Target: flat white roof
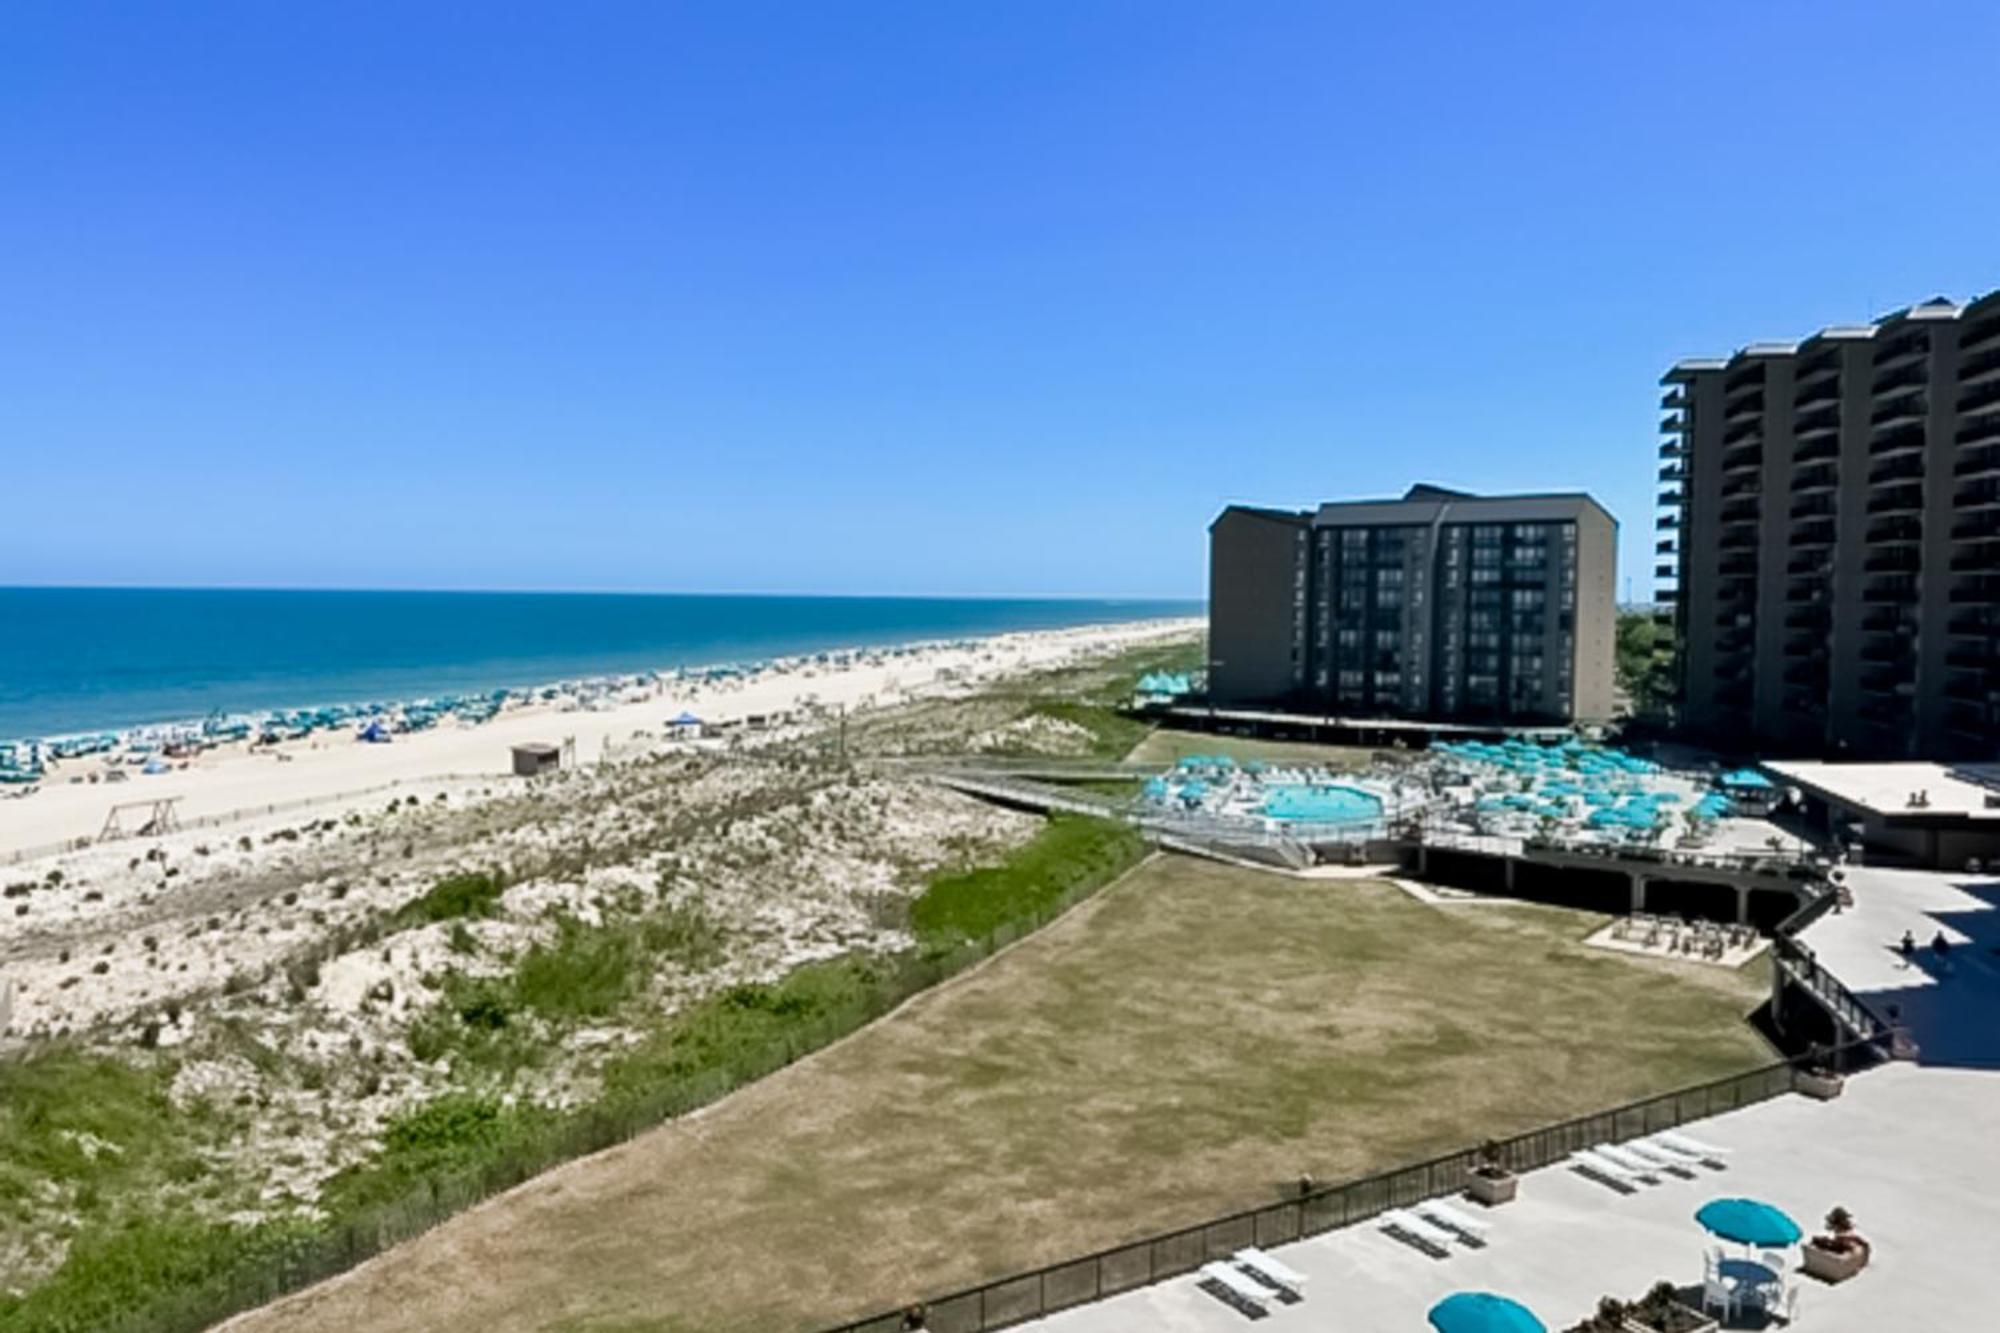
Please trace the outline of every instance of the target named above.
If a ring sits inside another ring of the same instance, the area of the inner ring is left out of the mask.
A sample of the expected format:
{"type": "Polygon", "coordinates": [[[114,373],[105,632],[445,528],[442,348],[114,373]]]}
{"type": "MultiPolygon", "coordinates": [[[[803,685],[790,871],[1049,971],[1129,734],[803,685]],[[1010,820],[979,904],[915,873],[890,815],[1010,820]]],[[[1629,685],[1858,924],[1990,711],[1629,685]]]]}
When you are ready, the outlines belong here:
{"type": "MultiPolygon", "coordinates": [[[[1791,1095],[1691,1125],[1685,1132],[1730,1151],[1727,1169],[1698,1168],[1693,1179],[1670,1176],[1623,1196],[1560,1165],[1525,1175],[1516,1202],[1489,1211],[1472,1202],[1457,1205],[1491,1224],[1483,1249],[1453,1243],[1448,1259],[1428,1256],[1387,1235],[1372,1221],[1273,1249],[1279,1260],[1309,1278],[1302,1303],[1272,1306],[1272,1317],[1253,1326],[1272,1330],[1419,1330],[1434,1302],[1455,1291],[1488,1290],[1518,1299],[1555,1330],[1593,1313],[1600,1296],[1636,1299],[1660,1279],[1699,1285],[1704,1247],[1714,1243],[1692,1219],[1696,1208],[1717,1197],[1744,1196],[1775,1203],[1811,1235],[1834,1205],[1846,1207],[1874,1248],[1870,1266],[1854,1279],[1832,1288],[1792,1272],[1786,1278],[1801,1287],[1800,1318],[1806,1327],[1839,1330],[1969,1327],[1987,1322],[2000,1297],[2000,1266],[1992,1263],[1992,1238],[2000,1235],[2000,1147],[1990,1129],[2000,1118],[2000,1072],[1896,1064],[1849,1079],[1845,1095],[1826,1104],[1791,1095]]],[[[1240,1333],[1245,1318],[1200,1289],[1191,1273],[1026,1324],[1041,1333],[1240,1333]]]]}
{"type": "Polygon", "coordinates": [[[2000,764],[1947,765],[1924,761],[1872,763],[1843,763],[1812,761],[1765,762],[1762,767],[1798,785],[1883,816],[1944,816],[2000,823],[2000,807],[1987,807],[1987,797],[2000,797],[2000,764]],[[1928,794],[1928,805],[1911,806],[1910,797],[1919,791],[1928,794]]]}

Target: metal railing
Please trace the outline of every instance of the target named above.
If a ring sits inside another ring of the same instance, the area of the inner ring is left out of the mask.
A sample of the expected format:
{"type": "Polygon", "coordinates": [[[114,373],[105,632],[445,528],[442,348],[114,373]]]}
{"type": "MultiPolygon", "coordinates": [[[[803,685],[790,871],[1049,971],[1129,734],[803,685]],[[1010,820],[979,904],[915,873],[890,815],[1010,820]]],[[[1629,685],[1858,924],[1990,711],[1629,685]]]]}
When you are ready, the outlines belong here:
{"type": "MultiPolygon", "coordinates": [[[[1272,1247],[1362,1222],[1383,1212],[1460,1191],[1481,1159],[1480,1148],[1469,1146],[1445,1155],[1330,1186],[1312,1187],[1294,1198],[1236,1212],[1205,1222],[967,1288],[923,1302],[926,1333],[976,1333],[1008,1327],[1196,1270],[1245,1246],[1272,1247]]],[[[1500,1161],[1517,1173],[1552,1165],[1580,1149],[1642,1136],[1772,1099],[1793,1090],[1798,1067],[1787,1061],[1539,1128],[1499,1142],[1500,1161]]],[[[904,1328],[905,1312],[898,1309],[841,1324],[827,1333],[893,1333],[904,1328]]]]}

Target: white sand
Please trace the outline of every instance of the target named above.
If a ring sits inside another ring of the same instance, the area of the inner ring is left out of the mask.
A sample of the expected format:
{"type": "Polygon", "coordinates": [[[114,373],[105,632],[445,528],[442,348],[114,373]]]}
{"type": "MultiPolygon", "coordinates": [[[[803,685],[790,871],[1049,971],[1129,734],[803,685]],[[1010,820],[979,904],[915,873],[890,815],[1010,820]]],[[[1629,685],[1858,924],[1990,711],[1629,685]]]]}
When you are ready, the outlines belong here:
{"type": "Polygon", "coordinates": [[[382,745],[365,745],[337,732],[254,752],[241,743],[209,752],[168,773],[109,785],[69,780],[103,768],[101,759],[89,758],[54,766],[44,788],[28,798],[0,801],[0,856],[96,836],[112,804],[174,796],[183,820],[273,804],[330,798],[392,782],[416,782],[451,776],[494,778],[510,773],[512,744],[574,740],[579,761],[588,763],[641,732],[660,735],[667,721],[685,709],[714,724],[737,721],[753,715],[872,709],[932,696],[949,696],[1004,675],[1053,668],[1137,644],[1188,633],[1201,622],[1182,620],[1125,623],[1007,634],[956,645],[865,652],[850,666],[822,666],[805,659],[783,662],[749,677],[707,683],[669,682],[605,711],[563,711],[549,703],[511,709],[485,725],[461,726],[450,723],[382,745]]]}

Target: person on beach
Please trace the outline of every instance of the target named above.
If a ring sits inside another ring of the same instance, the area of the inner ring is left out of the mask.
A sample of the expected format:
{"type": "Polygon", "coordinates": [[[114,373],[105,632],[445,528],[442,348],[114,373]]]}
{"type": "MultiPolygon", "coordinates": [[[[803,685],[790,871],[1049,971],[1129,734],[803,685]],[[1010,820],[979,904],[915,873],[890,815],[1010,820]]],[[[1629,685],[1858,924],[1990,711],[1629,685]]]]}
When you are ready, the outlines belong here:
{"type": "Polygon", "coordinates": [[[1916,948],[1913,931],[1906,929],[1898,946],[1898,951],[1907,967],[1913,964],[1916,948]]]}

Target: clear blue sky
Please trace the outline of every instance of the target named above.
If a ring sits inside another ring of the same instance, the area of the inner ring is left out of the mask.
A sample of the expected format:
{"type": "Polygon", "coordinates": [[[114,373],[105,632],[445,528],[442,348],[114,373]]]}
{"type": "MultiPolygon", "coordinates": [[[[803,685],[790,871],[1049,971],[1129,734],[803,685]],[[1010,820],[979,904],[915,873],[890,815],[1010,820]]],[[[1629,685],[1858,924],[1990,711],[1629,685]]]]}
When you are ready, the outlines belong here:
{"type": "Polygon", "coordinates": [[[140,4],[16,0],[0,54],[0,583],[139,583],[1201,596],[1207,520],[1230,500],[1287,505],[1397,491],[1416,478],[1475,488],[1589,488],[1624,521],[1623,572],[1649,586],[1657,378],[1668,362],[2000,285],[2000,4],[1365,4],[1002,3],[140,4]]]}

